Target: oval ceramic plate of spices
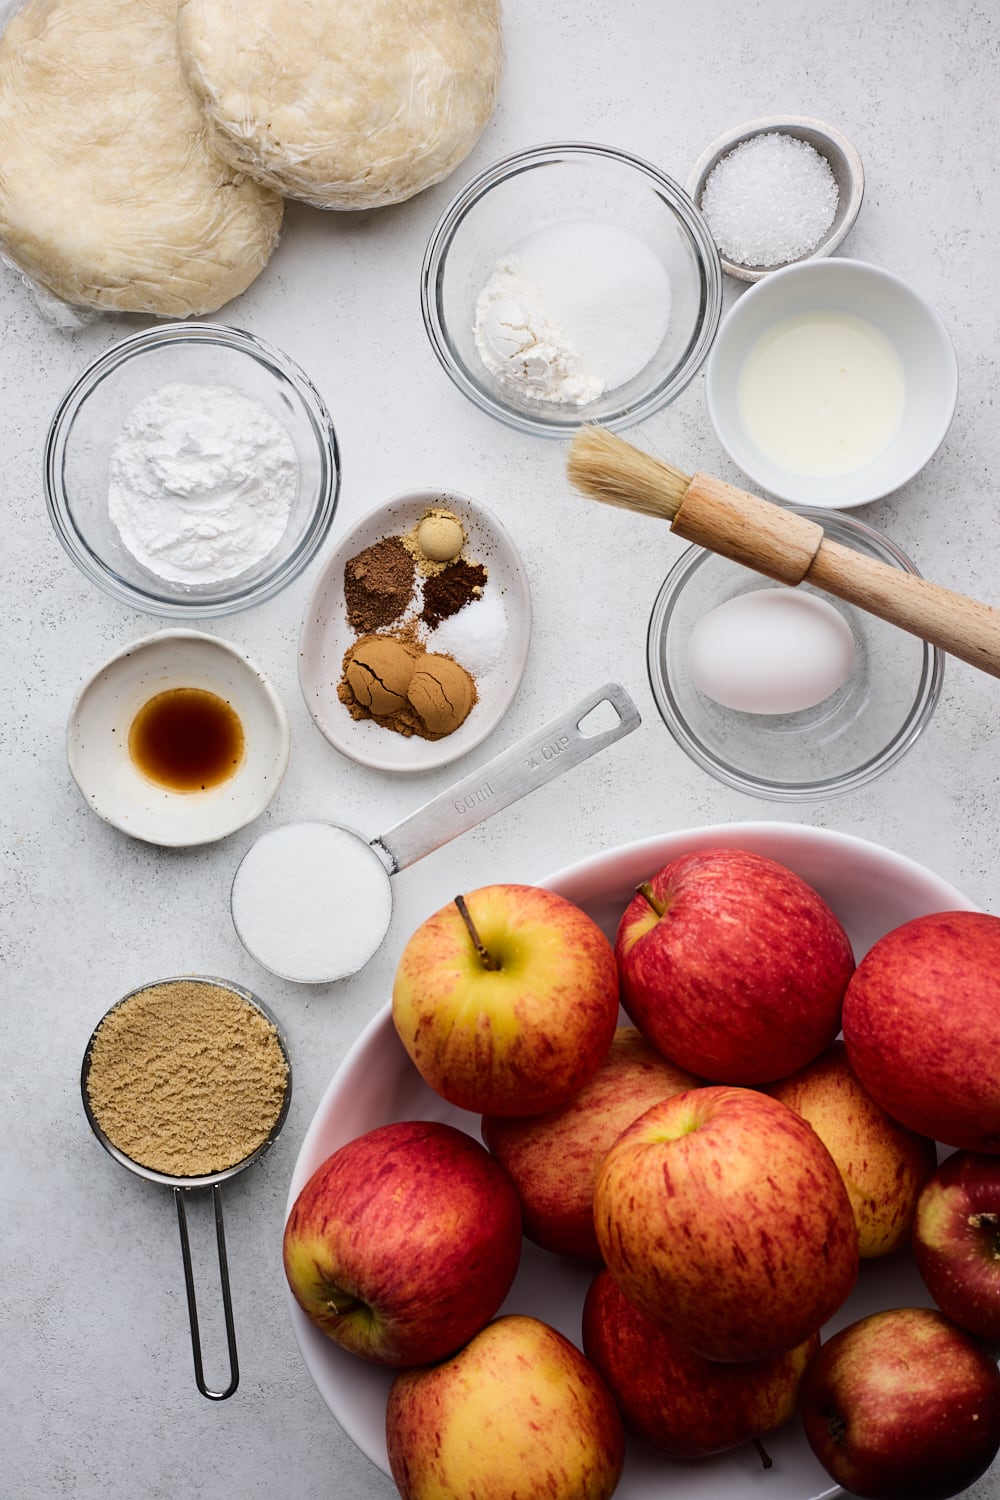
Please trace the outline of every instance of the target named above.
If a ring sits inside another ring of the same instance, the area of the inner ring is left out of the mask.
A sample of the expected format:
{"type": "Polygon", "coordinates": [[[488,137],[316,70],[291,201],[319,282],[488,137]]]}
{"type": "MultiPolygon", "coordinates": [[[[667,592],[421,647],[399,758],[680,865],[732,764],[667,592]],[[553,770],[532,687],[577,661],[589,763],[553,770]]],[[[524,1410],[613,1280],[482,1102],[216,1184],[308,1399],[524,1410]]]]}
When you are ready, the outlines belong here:
{"type": "Polygon", "coordinates": [[[497,726],[515,696],[526,664],[531,624],[530,596],[520,557],[503,525],[484,507],[459,492],[427,489],[400,495],[369,513],[341,541],[315,584],[300,635],[299,678],[304,700],[318,728],[334,747],[353,760],[379,770],[413,772],[445,766],[479,745],[497,726]]]}
{"type": "MultiPolygon", "coordinates": [[[[778,860],[815,887],[842,920],[859,959],[884,932],[927,912],[972,908],[958,890],[924,867],[879,845],[835,831],[770,822],[706,826],[654,837],[593,856],[538,882],[581,907],[612,937],[638,882],[676,857],[699,848],[735,847],[778,860]]],[[[479,1138],[480,1117],[449,1105],[422,1081],[398,1038],[387,1004],[358,1038],[329,1085],[306,1132],[289,1186],[288,1211],[313,1171],[333,1151],[364,1132],[394,1121],[426,1119],[450,1123],[479,1138]]],[[[767,1500],[806,1500],[839,1494],[811,1453],[797,1420],[763,1439],[774,1466],[765,1472],[753,1444],[693,1462],[676,1463],[631,1437],[616,1500],[720,1500],[766,1493],[767,1500]]],[[[371,1461],[388,1473],[385,1439],[385,1401],[395,1371],[357,1359],[316,1328],[289,1292],[288,1301],[293,1329],[306,1366],[336,1420],[371,1461]]],[[[596,1268],[543,1250],[524,1239],[518,1273],[500,1312],[538,1316],[579,1345],[581,1307],[596,1268]]],[[[864,1261],[857,1287],[824,1330],[826,1334],[880,1308],[930,1301],[910,1257],[900,1253],[864,1261]]]]}
{"type": "Polygon", "coordinates": [[[180,629],[160,632],[130,644],[99,669],[79,690],[66,727],[69,768],[86,802],[104,820],[132,836],[161,846],[186,847],[216,841],[246,825],[264,811],[280,784],[289,758],[289,734],[284,707],[263,671],[234,644],[200,632],[180,629]]]}

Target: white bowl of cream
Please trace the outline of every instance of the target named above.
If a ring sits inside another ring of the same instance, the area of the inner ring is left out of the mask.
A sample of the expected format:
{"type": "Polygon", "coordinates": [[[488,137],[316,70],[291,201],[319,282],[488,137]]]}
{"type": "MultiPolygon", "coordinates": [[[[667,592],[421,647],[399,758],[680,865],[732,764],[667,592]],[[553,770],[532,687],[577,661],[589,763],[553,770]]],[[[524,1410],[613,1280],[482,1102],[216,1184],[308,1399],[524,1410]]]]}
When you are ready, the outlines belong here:
{"type": "Polygon", "coordinates": [[[754,484],[779,499],[819,507],[848,508],[874,501],[904,485],[929,461],[945,437],[954,414],[958,389],[957,363],[951,340],[938,314],[923,297],[892,272],[860,261],[838,259],[796,263],[767,277],[744,293],[723,320],[707,368],[707,402],[713,427],[726,452],[754,484]]]}

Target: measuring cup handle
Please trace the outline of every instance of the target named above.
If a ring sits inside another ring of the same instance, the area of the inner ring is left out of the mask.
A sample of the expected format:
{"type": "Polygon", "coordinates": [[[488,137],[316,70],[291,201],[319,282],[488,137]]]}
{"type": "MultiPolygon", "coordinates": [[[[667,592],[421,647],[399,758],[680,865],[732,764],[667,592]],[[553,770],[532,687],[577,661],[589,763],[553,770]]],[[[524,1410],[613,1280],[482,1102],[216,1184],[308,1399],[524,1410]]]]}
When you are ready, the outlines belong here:
{"type": "Polygon", "coordinates": [[[184,1196],[188,1189],[174,1188],[181,1244],[196,1383],[201,1394],[211,1400],[222,1400],[231,1396],[237,1388],[239,1380],[238,1362],[225,1241],[224,1225],[220,1184],[212,1185],[212,1192],[218,1257],[230,1370],[230,1380],[227,1387],[220,1391],[211,1390],[205,1385],[198,1317],[184,1196]]]}
{"type": "Polygon", "coordinates": [[[393,872],[404,868],[544,784],[631,732],[642,722],[635,704],[621,686],[613,682],[597,689],[568,711],[477,769],[371,843],[393,872]],[[605,703],[612,705],[618,720],[611,726],[585,735],[580,724],[605,703]]]}

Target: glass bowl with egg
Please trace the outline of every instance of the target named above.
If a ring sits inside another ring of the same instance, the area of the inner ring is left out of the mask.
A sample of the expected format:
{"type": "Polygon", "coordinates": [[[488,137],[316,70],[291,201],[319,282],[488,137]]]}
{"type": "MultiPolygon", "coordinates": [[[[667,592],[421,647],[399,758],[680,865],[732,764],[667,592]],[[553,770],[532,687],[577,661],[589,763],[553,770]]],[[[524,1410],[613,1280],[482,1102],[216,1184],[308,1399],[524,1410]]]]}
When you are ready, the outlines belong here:
{"type": "MultiPolygon", "coordinates": [[[[779,802],[813,802],[860,789],[894,766],[913,746],[932,718],[943,685],[943,652],[854,606],[830,598],[804,583],[792,588],[777,585],[701,547],[689,547],[664,579],[652,611],[647,634],[647,668],[655,702],[668,731],[691,759],[720,782],[750,795],[779,802]]],[[[871,558],[915,575],[918,571],[910,559],[883,534],[850,516],[801,506],[800,513],[821,524],[828,538],[871,558]]]]}
{"type": "Polygon", "coordinates": [[[600,145],[566,143],[530,148],[494,163],[469,182],[446,208],[428,241],[420,277],[424,323],[433,351],[458,389],[485,413],[522,432],[559,437],[590,421],[617,429],[641,421],[679,396],[701,366],[714,339],[723,306],[720,256],[706,223],[685,192],[656,166],[630,154],[600,145]]]}
{"type": "Polygon", "coordinates": [[[85,576],[116,600],[144,612],[176,620],[225,616],[273,597],[304,570],[329,533],[339,498],[340,472],[336,434],[325,403],[305,373],[283,352],[249,333],[219,324],[167,323],[123,339],[92,361],[64,396],[50,423],[43,462],[48,513],[59,540],[85,576]]]}

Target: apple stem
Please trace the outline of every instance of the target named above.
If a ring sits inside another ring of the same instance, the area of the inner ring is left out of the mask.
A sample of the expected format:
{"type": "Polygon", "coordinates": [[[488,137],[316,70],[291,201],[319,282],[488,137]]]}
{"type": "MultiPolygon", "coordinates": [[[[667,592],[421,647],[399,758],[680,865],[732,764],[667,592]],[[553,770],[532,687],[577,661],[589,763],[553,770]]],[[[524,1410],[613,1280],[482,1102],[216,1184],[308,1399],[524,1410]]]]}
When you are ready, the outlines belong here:
{"type": "Polygon", "coordinates": [[[968,1219],[969,1226],[975,1231],[982,1232],[984,1237],[992,1247],[992,1259],[1000,1259],[1000,1214],[990,1211],[982,1211],[970,1215],[968,1219]]]}
{"type": "Polygon", "coordinates": [[[357,1298],[346,1295],[342,1298],[328,1297],[325,1305],[329,1313],[338,1318],[345,1317],[363,1305],[357,1298]]]}
{"type": "Polygon", "coordinates": [[[773,1461],[759,1438],[754,1438],[753,1444],[761,1460],[762,1466],[765,1470],[770,1469],[773,1465],[773,1461]]]}
{"type": "Polygon", "coordinates": [[[662,917],[666,909],[665,905],[654,893],[650,882],[646,881],[641,883],[635,888],[637,893],[643,897],[658,917],[662,917]]]}
{"type": "Polygon", "coordinates": [[[500,961],[491,955],[477,932],[463,895],[458,895],[453,899],[464,922],[474,946],[485,969],[489,971],[499,971],[501,967],[500,961]]]}

